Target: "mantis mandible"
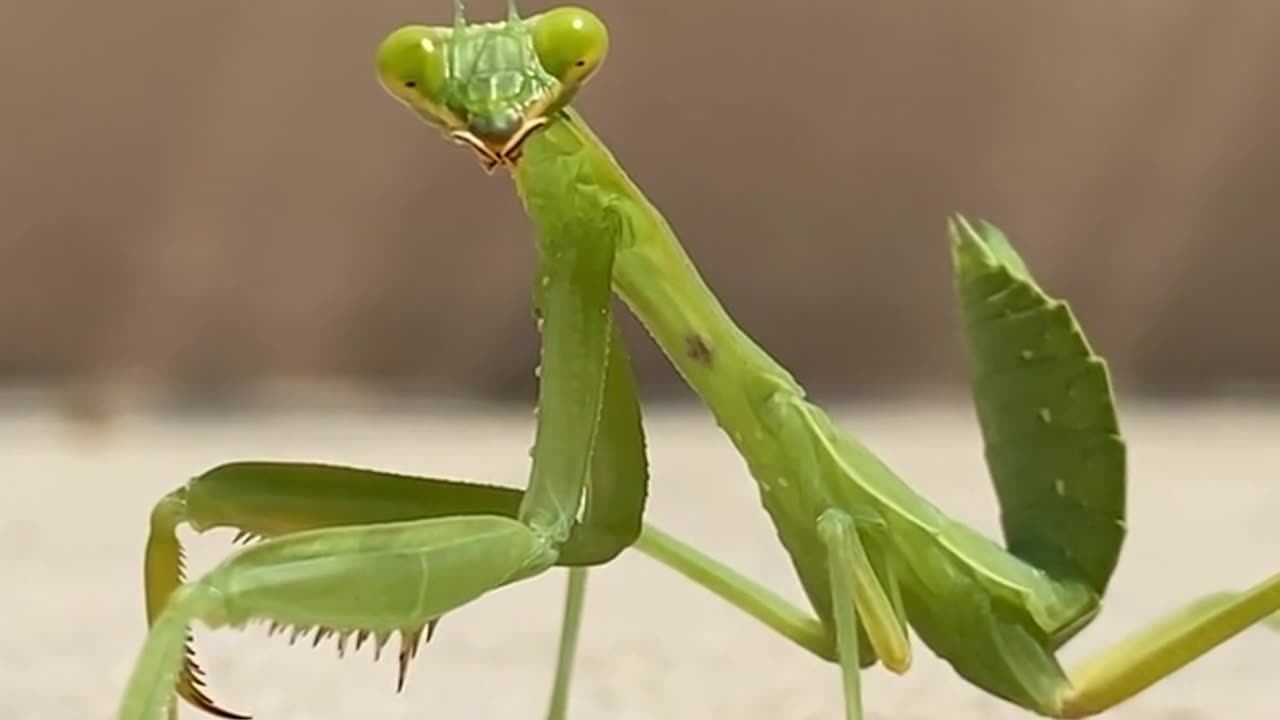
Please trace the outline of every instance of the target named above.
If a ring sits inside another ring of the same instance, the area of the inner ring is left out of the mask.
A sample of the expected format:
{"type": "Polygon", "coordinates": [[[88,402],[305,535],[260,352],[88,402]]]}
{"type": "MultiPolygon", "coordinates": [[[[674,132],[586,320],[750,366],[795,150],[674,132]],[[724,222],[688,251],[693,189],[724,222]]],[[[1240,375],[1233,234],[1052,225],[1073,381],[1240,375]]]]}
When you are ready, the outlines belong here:
{"type": "Polygon", "coordinates": [[[736,325],[700,276],[673,231],[570,104],[606,59],[609,38],[603,21],[585,9],[565,6],[522,20],[511,1],[504,21],[469,25],[457,0],[452,27],[405,26],[387,35],[377,52],[378,77],[386,90],[426,122],[475,152],[486,171],[507,168],[537,232],[540,263],[534,303],[542,337],[537,433],[526,490],[317,464],[241,462],[216,467],[163,498],[153,511],[144,572],[149,631],[117,717],[138,720],[175,712],[174,695],[221,717],[240,717],[209,699],[191,648],[190,625],[240,628],[256,621],[319,641],[333,635],[341,651],[369,640],[378,651],[398,633],[400,682],[419,645],[445,614],[496,589],[564,565],[571,569],[550,718],[563,718],[587,570],[633,546],[709,589],[840,669],[847,719],[862,719],[860,671],[878,662],[900,674],[911,664],[910,630],[970,684],[1037,714],[1065,718],[1090,716],[1116,706],[1280,609],[1280,573],[1241,593],[1214,593],[1135,634],[1069,675],[1054,653],[1096,617],[1125,538],[1125,453],[1106,364],[1091,348],[1066,303],[1045,293],[999,230],[954,216],[948,228],[972,375],[972,391],[1007,548],[943,514],[809,400],[799,383],[736,325]],[[810,614],[642,520],[648,477],[640,412],[628,356],[608,305],[612,292],[635,314],[741,453],[814,611],[810,614]],[[236,553],[195,582],[185,582],[175,528],[183,522],[198,530],[232,526],[255,544],[236,553]]]}

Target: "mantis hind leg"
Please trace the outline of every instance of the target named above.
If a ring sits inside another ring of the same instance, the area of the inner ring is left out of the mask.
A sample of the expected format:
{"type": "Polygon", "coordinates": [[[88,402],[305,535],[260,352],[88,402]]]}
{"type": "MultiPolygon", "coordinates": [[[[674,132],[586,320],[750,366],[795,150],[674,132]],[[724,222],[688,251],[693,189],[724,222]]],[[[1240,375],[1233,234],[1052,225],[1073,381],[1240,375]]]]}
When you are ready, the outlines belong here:
{"type": "Polygon", "coordinates": [[[1071,688],[1060,700],[1058,717],[1079,718],[1100,713],[1138,694],[1153,684],[1175,672],[1237,634],[1260,622],[1280,631],[1280,574],[1276,574],[1241,593],[1218,593],[1201,598],[1146,629],[1140,631],[1092,659],[1071,674],[1071,688]]]}

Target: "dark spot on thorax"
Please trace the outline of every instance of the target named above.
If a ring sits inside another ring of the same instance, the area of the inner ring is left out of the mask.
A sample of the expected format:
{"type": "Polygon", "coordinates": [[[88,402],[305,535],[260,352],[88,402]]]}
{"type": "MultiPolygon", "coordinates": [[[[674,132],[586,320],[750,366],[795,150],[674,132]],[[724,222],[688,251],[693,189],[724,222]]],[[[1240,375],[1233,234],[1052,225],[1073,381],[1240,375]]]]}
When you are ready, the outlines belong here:
{"type": "Polygon", "coordinates": [[[712,349],[702,337],[696,334],[691,334],[685,337],[686,347],[686,354],[695,361],[707,367],[712,366],[713,356],[712,349]]]}

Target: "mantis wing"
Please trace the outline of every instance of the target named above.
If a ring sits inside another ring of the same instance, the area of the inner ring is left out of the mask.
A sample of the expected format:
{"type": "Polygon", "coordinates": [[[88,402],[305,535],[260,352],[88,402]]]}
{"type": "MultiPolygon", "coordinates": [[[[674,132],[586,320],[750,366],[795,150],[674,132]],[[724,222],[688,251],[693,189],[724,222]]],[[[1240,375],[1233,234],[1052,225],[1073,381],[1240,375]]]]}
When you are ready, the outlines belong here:
{"type": "Polygon", "coordinates": [[[1101,597],[1115,568],[1125,534],[1125,490],[1126,450],[1120,432],[1106,363],[1093,352],[1067,304],[1043,293],[1001,231],[985,223],[977,228],[957,217],[951,227],[964,330],[972,366],[972,393],[985,445],[985,453],[1001,510],[1002,529],[1010,552],[1062,581],[1080,581],[1101,597]]]}

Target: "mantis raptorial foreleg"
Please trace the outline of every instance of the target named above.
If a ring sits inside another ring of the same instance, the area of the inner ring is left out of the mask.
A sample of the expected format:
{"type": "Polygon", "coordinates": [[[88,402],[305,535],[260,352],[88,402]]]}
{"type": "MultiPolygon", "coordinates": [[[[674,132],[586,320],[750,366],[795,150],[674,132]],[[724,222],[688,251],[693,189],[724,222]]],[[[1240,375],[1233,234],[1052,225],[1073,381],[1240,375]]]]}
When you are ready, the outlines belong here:
{"type": "MultiPolygon", "coordinates": [[[[235,717],[209,700],[189,646],[190,625],[198,621],[209,627],[242,627],[255,622],[336,639],[341,649],[350,637],[376,639],[379,650],[395,632],[402,636],[401,679],[421,636],[445,613],[510,583],[541,573],[555,564],[581,565],[605,562],[636,540],[646,492],[647,468],[630,364],[608,309],[613,246],[565,234],[547,238],[541,249],[545,264],[537,287],[543,344],[537,442],[527,492],[324,466],[270,463],[234,464],[218,468],[166,497],[155,509],[145,563],[149,634],[127,688],[119,713],[121,720],[146,720],[173,711],[173,693],[212,713],[235,717]],[[195,582],[182,584],[182,555],[173,530],[183,521],[200,530],[226,525],[266,540],[231,557],[195,582]]],[[[582,583],[569,585],[581,604],[582,583]]]]}
{"type": "MultiPolygon", "coordinates": [[[[200,531],[229,526],[237,531],[237,540],[272,539],[297,533],[475,515],[497,515],[515,519],[521,495],[506,488],[398,475],[354,468],[305,463],[245,462],[222,465],[204,473],[159,501],[152,513],[144,564],[144,583],[148,624],[154,626],[183,580],[183,552],[175,532],[180,524],[188,524],[200,531]]],[[[244,717],[221,708],[201,690],[202,674],[189,643],[176,682],[177,694],[199,708],[224,717],[244,717]]],[[[151,634],[163,637],[163,632],[153,629],[151,634]]]]}
{"type": "Polygon", "coordinates": [[[153,718],[169,701],[181,667],[182,649],[188,627],[196,620],[210,628],[243,627],[257,620],[299,636],[313,632],[316,642],[333,635],[342,650],[352,636],[357,647],[371,637],[379,653],[393,634],[400,634],[400,684],[425,630],[443,615],[494,589],[541,572],[553,565],[556,555],[538,534],[520,522],[499,516],[477,515],[374,525],[357,525],[292,534],[245,549],[193,583],[181,587],[171,595],[155,623],[134,673],[119,716],[127,718],[153,718]]]}

